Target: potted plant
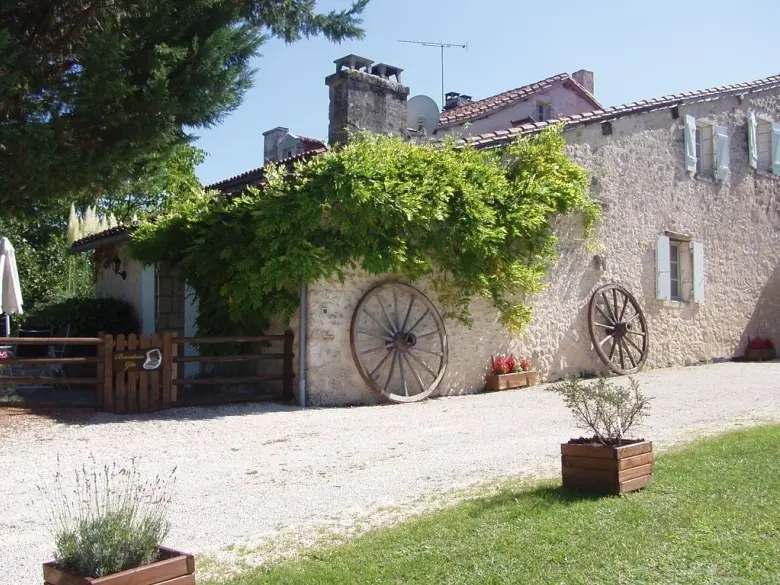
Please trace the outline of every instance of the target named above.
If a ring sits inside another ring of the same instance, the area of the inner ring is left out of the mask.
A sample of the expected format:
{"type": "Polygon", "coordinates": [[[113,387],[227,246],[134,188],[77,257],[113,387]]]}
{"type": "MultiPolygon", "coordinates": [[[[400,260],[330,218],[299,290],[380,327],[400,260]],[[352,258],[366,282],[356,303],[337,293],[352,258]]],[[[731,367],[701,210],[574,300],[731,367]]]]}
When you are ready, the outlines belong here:
{"type": "Polygon", "coordinates": [[[649,399],[640,392],[639,383],[632,379],[628,388],[610,382],[603,377],[594,383],[586,383],[574,377],[550,386],[549,390],[562,396],[566,405],[572,411],[579,426],[593,433],[592,436],[573,439],[561,445],[562,465],[562,478],[564,487],[608,494],[618,494],[636,490],[649,484],[653,477],[653,460],[652,443],[643,439],[630,438],[629,431],[647,415],[649,410],[649,399]]]}
{"type": "Polygon", "coordinates": [[[510,354],[505,356],[491,357],[491,372],[487,377],[487,381],[486,386],[487,390],[500,390],[535,385],[538,377],[536,372],[531,370],[529,360],[523,358],[518,362],[514,355],[510,354]]]}
{"type": "Polygon", "coordinates": [[[54,560],[43,564],[44,583],[48,585],[195,585],[194,557],[162,546],[170,527],[167,517],[167,508],[170,501],[168,489],[173,477],[165,479],[159,477],[147,482],[142,481],[134,459],[128,468],[119,468],[116,464],[98,469],[93,460],[93,470],[82,469],[76,472],[74,485],[67,486],[61,473],[57,473],[51,487],[40,491],[49,507],[49,519],[55,542],[54,560]]]}
{"type": "Polygon", "coordinates": [[[745,354],[745,358],[749,361],[763,361],[772,360],[776,358],[775,346],[772,340],[768,338],[757,337],[755,338],[749,338],[745,354]]]}

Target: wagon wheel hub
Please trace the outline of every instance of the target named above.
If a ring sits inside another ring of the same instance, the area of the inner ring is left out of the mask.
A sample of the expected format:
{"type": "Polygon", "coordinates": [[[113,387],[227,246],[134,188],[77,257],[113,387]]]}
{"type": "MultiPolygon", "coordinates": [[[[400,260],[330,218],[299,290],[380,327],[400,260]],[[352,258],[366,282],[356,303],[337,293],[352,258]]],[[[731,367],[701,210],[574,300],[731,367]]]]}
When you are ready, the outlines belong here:
{"type": "Polygon", "coordinates": [[[367,292],[358,304],[353,314],[350,329],[350,342],[353,358],[361,376],[371,390],[393,402],[413,402],[425,399],[435,391],[444,376],[448,358],[447,337],[443,322],[436,308],[422,292],[404,283],[388,282],[377,286],[367,292]]]}
{"type": "Polygon", "coordinates": [[[406,352],[417,344],[417,338],[415,334],[411,332],[400,332],[395,335],[393,340],[395,347],[402,351],[406,352]]]}
{"type": "Polygon", "coordinates": [[[620,374],[631,374],[641,370],[647,359],[649,348],[649,334],[644,313],[634,296],[624,287],[614,284],[607,284],[596,290],[590,300],[588,313],[589,331],[594,348],[600,359],[614,372],[620,374]]]}

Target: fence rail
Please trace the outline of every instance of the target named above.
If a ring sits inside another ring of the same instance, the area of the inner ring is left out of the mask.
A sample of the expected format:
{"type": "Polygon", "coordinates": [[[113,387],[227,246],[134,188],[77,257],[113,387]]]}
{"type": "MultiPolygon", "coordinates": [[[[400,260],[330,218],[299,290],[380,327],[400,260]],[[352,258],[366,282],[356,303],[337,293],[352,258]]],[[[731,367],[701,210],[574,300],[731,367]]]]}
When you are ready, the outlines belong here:
{"type": "MultiPolygon", "coordinates": [[[[0,338],[0,347],[24,345],[55,346],[95,346],[97,355],[93,357],[11,357],[0,360],[0,366],[44,366],[95,365],[95,377],[73,377],[45,376],[35,372],[28,375],[3,375],[0,369],[0,384],[62,385],[77,384],[95,386],[95,404],[98,409],[114,413],[132,413],[149,412],[176,406],[179,386],[246,384],[273,381],[282,381],[282,393],[278,398],[292,401],[294,376],[293,365],[293,333],[289,331],[282,335],[220,337],[177,337],[175,333],[156,333],[152,335],[102,335],[98,337],[50,337],[0,338]],[[232,362],[282,360],[281,373],[277,375],[200,378],[189,379],[177,376],[178,364],[197,363],[215,364],[232,362]],[[180,345],[250,343],[283,342],[283,352],[259,352],[228,355],[178,355],[180,345]],[[152,369],[137,368],[138,352],[159,350],[161,359],[152,369]]],[[[235,402],[237,397],[228,397],[224,402],[235,402]]]]}

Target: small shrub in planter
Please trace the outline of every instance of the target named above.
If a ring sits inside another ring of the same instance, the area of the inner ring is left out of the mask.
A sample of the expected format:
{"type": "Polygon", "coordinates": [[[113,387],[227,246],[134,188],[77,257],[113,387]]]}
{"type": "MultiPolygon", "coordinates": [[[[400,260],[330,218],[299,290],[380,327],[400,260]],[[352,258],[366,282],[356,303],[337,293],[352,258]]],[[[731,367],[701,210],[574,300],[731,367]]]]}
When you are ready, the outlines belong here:
{"type": "Polygon", "coordinates": [[[595,383],[586,383],[579,379],[569,378],[550,387],[550,390],[562,396],[566,405],[573,413],[579,426],[593,433],[590,437],[577,438],[561,445],[563,487],[603,493],[616,494],[632,491],[645,486],[651,482],[653,465],[652,443],[643,439],[630,438],[629,431],[649,413],[649,399],[640,392],[639,383],[631,378],[628,389],[600,377],[595,383]]]}
{"type": "Polygon", "coordinates": [[[763,361],[775,359],[776,355],[774,342],[768,338],[756,337],[758,338],[749,338],[745,354],[745,358],[750,361],[763,361]]]}
{"type": "Polygon", "coordinates": [[[183,585],[194,584],[194,557],[161,546],[170,529],[166,511],[170,501],[169,488],[173,480],[173,472],[167,480],[158,476],[153,481],[143,481],[133,459],[128,467],[121,468],[115,464],[98,469],[93,459],[92,469],[83,468],[75,473],[75,486],[66,486],[64,477],[58,471],[50,488],[40,490],[49,507],[49,520],[55,543],[55,560],[43,565],[44,582],[48,585],[86,585],[93,584],[152,585],[173,582],[183,585]]]}
{"type": "Polygon", "coordinates": [[[486,386],[487,390],[498,390],[529,386],[536,384],[537,378],[536,372],[530,369],[530,363],[527,359],[523,359],[518,362],[513,354],[491,358],[491,372],[487,377],[486,386]]]}

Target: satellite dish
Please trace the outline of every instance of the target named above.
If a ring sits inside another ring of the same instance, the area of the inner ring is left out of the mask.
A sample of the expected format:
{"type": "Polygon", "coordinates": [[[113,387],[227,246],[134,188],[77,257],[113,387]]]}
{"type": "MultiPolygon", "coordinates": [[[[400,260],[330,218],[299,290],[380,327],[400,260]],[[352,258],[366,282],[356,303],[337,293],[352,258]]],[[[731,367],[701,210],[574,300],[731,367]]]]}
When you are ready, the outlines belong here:
{"type": "Polygon", "coordinates": [[[411,98],[407,104],[407,128],[414,131],[424,131],[426,135],[431,136],[438,125],[439,121],[439,108],[433,99],[424,95],[418,95],[411,98]]]}

